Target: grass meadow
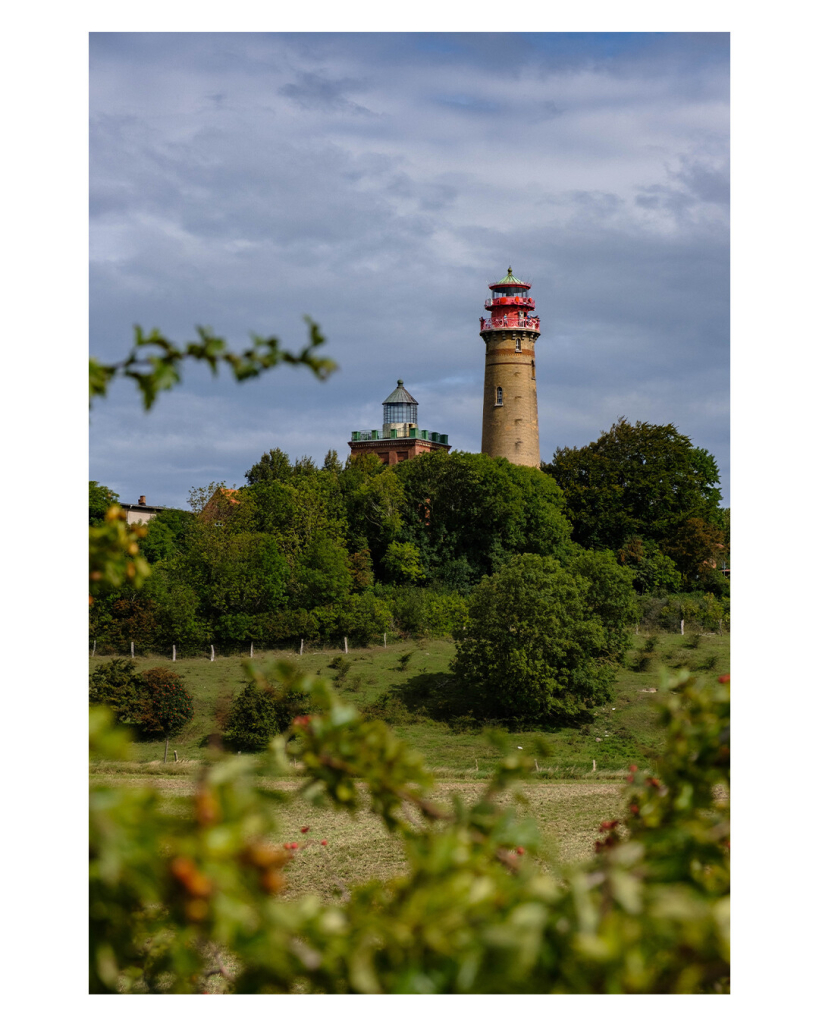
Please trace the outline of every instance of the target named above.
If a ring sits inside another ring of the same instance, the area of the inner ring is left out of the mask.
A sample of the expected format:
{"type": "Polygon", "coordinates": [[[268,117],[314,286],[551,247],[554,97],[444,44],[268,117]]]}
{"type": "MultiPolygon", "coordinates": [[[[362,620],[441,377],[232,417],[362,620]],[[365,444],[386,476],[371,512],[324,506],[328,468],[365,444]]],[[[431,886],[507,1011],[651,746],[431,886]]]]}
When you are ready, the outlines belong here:
{"type": "MultiPolygon", "coordinates": [[[[729,636],[660,634],[654,637],[637,636],[617,679],[615,700],[597,712],[591,723],[539,733],[523,731],[512,734],[520,746],[531,751],[536,734],[546,738],[551,751],[521,790],[540,827],[542,839],[562,860],[580,860],[591,854],[601,820],[622,814],[622,784],[630,763],[649,767],[661,750],[662,738],[653,707],[662,673],[685,667],[698,674],[716,677],[729,669],[729,636]]],[[[438,780],[437,797],[443,800],[456,791],[469,800],[489,774],[498,755],[473,723],[436,721],[419,710],[417,695],[446,685],[454,646],[449,640],[393,643],[387,648],[352,649],[347,656],[336,650],[255,653],[254,664],[271,666],[277,659],[297,660],[305,671],[331,679],[345,700],[360,707],[382,707],[395,732],[421,753],[438,780]]],[[[198,770],[213,754],[208,740],[219,731],[232,696],[244,683],[241,657],[177,660],[137,657],[136,668],[167,667],[179,673],[194,698],[195,717],[183,733],[170,742],[180,760],[163,764],[164,741],[133,742],[128,762],[93,762],[90,771],[94,782],[157,787],[168,807],[185,814],[198,770]]],[[[337,898],[344,886],[399,874],[403,865],[401,845],[372,815],[363,811],[354,817],[315,807],[297,798],[281,810],[278,841],[308,841],[288,867],[288,895],[291,899],[311,891],[326,899],[337,898]],[[310,826],[306,838],[299,829],[310,826]]],[[[274,784],[295,790],[299,787],[297,764],[292,778],[274,784]]],[[[92,658],[92,668],[105,659],[92,658]]]]}
{"type": "MultiPolygon", "coordinates": [[[[307,650],[300,656],[290,651],[256,653],[252,663],[260,668],[271,667],[279,658],[298,662],[305,672],[331,679],[343,698],[358,707],[379,706],[397,734],[422,753],[426,762],[440,779],[472,781],[487,777],[498,755],[483,737],[481,725],[458,719],[451,723],[425,715],[422,705],[432,703],[423,696],[452,683],[448,671],[455,650],[451,640],[434,640],[352,650],[345,656],[338,650],[307,650]]],[[[592,722],[576,727],[562,727],[539,733],[523,731],[512,734],[525,750],[538,734],[546,739],[552,751],[547,760],[538,759],[539,779],[622,779],[629,763],[648,764],[659,754],[662,737],[652,709],[661,673],[685,667],[696,673],[715,677],[729,670],[729,636],[661,634],[649,637],[637,635],[617,678],[612,704],[597,709],[592,722]]],[[[194,717],[182,734],[171,740],[171,750],[176,750],[180,762],[163,766],[164,739],[132,743],[131,768],[171,774],[193,770],[208,754],[209,738],[219,733],[233,695],[244,684],[243,659],[239,656],[177,660],[153,657],[135,658],[137,670],[161,666],[177,672],[194,698],[194,717]]],[[[106,658],[90,658],[90,670],[106,658]]]]}

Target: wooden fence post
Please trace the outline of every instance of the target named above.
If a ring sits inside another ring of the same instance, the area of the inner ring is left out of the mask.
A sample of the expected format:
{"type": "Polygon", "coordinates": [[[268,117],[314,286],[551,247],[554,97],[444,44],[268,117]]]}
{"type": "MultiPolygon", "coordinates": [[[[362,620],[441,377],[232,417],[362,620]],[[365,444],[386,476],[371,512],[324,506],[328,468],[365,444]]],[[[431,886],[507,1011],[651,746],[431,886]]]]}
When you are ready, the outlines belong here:
{"type": "Polygon", "coordinates": [[[596,772],[596,761],[597,760],[593,759],[593,772],[596,772]]]}
{"type": "Polygon", "coordinates": [[[387,646],[387,644],[386,633],[384,633],[383,638],[383,643],[385,650],[387,646]]]}
{"type": "Polygon", "coordinates": [[[215,650],[213,645],[211,645],[211,655],[210,660],[212,663],[215,659],[215,650]]]}
{"type": "Polygon", "coordinates": [[[176,750],[173,751],[174,754],[174,758],[175,762],[178,762],[178,755],[176,750]]]}
{"type": "Polygon", "coordinates": [[[167,758],[169,742],[169,736],[166,736],[166,739],[164,755],[164,759],[163,763],[167,763],[167,758]]]}
{"type": "Polygon", "coordinates": [[[250,649],[250,657],[252,660],[254,652],[254,647],[253,642],[251,642],[250,649]]]}
{"type": "MultiPolygon", "coordinates": [[[[93,644],[92,657],[96,656],[95,655],[96,647],[96,639],[93,644]]],[[[721,624],[721,619],[720,621],[720,626],[721,624]]]]}
{"type": "Polygon", "coordinates": [[[176,645],[173,645],[172,650],[172,661],[176,662],[176,645]]]}
{"type": "Polygon", "coordinates": [[[131,641],[130,646],[130,655],[133,660],[134,658],[134,643],[135,642],[131,641]]]}
{"type": "Polygon", "coordinates": [[[348,641],[346,635],[344,638],[344,653],[348,655],[348,641]]]}
{"type": "Polygon", "coordinates": [[[684,635],[684,619],[681,619],[680,625],[680,629],[681,635],[684,635]]]}
{"type": "Polygon", "coordinates": [[[304,643],[304,639],[302,638],[300,642],[300,656],[303,655],[304,643]]]}

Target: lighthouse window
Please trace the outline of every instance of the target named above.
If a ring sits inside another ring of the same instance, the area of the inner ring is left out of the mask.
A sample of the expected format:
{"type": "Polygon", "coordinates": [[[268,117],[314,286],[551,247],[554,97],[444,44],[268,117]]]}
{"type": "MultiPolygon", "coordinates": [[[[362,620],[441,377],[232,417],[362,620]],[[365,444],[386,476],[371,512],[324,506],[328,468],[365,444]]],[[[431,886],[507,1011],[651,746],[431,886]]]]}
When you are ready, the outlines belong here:
{"type": "Polygon", "coordinates": [[[532,379],[535,379],[535,363],[533,359],[531,362],[531,375],[532,379]]]}
{"type": "Polygon", "coordinates": [[[496,406],[503,406],[503,391],[502,387],[497,387],[496,396],[496,406]]]}
{"type": "Polygon", "coordinates": [[[521,349],[521,341],[520,337],[516,337],[515,342],[515,351],[520,353],[521,349]]]}

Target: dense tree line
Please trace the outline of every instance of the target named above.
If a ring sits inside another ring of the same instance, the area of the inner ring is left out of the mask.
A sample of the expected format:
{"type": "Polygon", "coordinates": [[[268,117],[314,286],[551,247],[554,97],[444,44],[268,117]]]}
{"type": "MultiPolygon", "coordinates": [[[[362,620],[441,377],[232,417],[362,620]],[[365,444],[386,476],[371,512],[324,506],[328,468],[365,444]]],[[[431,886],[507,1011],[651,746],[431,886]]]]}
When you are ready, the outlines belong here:
{"type": "Polygon", "coordinates": [[[247,473],[247,485],[235,491],[218,484],[192,491],[191,503],[197,514],[166,509],[151,520],[141,547],[153,570],[142,589],[124,589],[98,599],[92,607],[92,633],[100,649],[124,650],[132,640],[140,649],[196,648],[212,642],[228,648],[251,642],[271,646],[299,640],[336,640],[346,635],[352,642],[365,643],[393,631],[414,635],[448,635],[465,609],[465,597],[483,576],[490,575],[514,555],[529,553],[565,560],[571,554],[570,525],[562,511],[563,499],[554,481],[540,471],[469,453],[434,454],[388,469],[372,454],[342,463],[331,451],[320,468],[307,458],[292,463],[279,449],[268,452],[247,473]]]}
{"type": "MultiPolygon", "coordinates": [[[[729,557],[729,511],[720,507],[719,479],[714,458],[672,427],[620,421],[593,443],[581,449],[559,449],[543,471],[480,454],[435,452],[388,468],[372,453],[342,462],[331,450],[320,467],[306,457],[293,462],[280,448],[266,452],[246,474],[247,485],[233,491],[217,483],[190,491],[192,512],[167,509],[151,520],[139,548],[153,569],[142,589],[126,588],[99,598],[91,609],[91,630],[99,651],[124,652],[132,640],[140,650],[198,650],[215,643],[225,651],[256,645],[271,647],[305,641],[369,643],[386,633],[415,636],[449,635],[463,624],[475,601],[482,600],[481,581],[495,576],[517,556],[533,555],[567,572],[583,590],[580,552],[601,552],[624,570],[641,601],[686,591],[718,603],[704,610],[714,621],[726,619],[727,580],[720,570],[729,557]]],[[[88,517],[98,523],[114,493],[92,481],[88,517]]]]}

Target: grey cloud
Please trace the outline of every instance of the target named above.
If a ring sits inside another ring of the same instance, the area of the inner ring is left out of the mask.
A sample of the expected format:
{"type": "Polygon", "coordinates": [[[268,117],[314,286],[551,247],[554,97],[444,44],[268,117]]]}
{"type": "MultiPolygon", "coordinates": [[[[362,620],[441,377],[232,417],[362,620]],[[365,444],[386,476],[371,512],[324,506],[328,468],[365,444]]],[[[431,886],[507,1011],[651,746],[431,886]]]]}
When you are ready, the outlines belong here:
{"type": "Polygon", "coordinates": [[[351,80],[333,81],[310,72],[300,72],[297,77],[297,82],[285,84],[278,89],[278,94],[292,100],[299,106],[306,110],[335,111],[370,116],[374,116],[373,111],[346,98],[342,91],[353,87],[357,84],[351,80]]]}
{"type": "Polygon", "coordinates": [[[728,280],[724,108],[728,74],[715,45],[697,68],[698,41],[648,40],[642,50],[631,41],[603,59],[582,41],[526,37],[325,35],[247,35],[93,40],[91,351],[112,359],[129,347],[133,322],[160,327],[177,340],[191,338],[195,323],[209,324],[239,347],[252,331],[277,334],[289,348],[304,344],[306,312],[318,321],[342,370],[322,385],[302,371],[283,369],[240,386],[196,370],[146,418],[126,388],[117,389],[92,415],[91,475],[127,495],[146,493],[159,503],[185,503],[188,487],[223,478],[234,484],[265,449],[275,446],[320,459],[331,446],[346,456],[349,431],[378,422],[381,402],[399,375],[421,401],[421,424],[447,432],[458,449],[479,450],[484,347],[477,331],[487,284],[510,264],[530,277],[542,322],[538,366],[543,458],[559,445],[588,443],[620,415],[673,422],[716,455],[727,475],[728,280]],[[497,110],[433,103],[436,95],[496,102],[497,110]],[[547,57],[555,69],[545,86],[534,70],[547,57]],[[561,114],[537,124],[537,112],[552,103],[561,114]],[[498,53],[514,58],[514,67],[496,68],[498,53]],[[617,132],[608,128],[609,109],[620,118],[617,132]],[[660,56],[678,53],[663,72],[660,56]],[[574,89],[581,69],[585,92],[574,89]],[[367,118],[356,106],[380,112],[367,118]]]}

